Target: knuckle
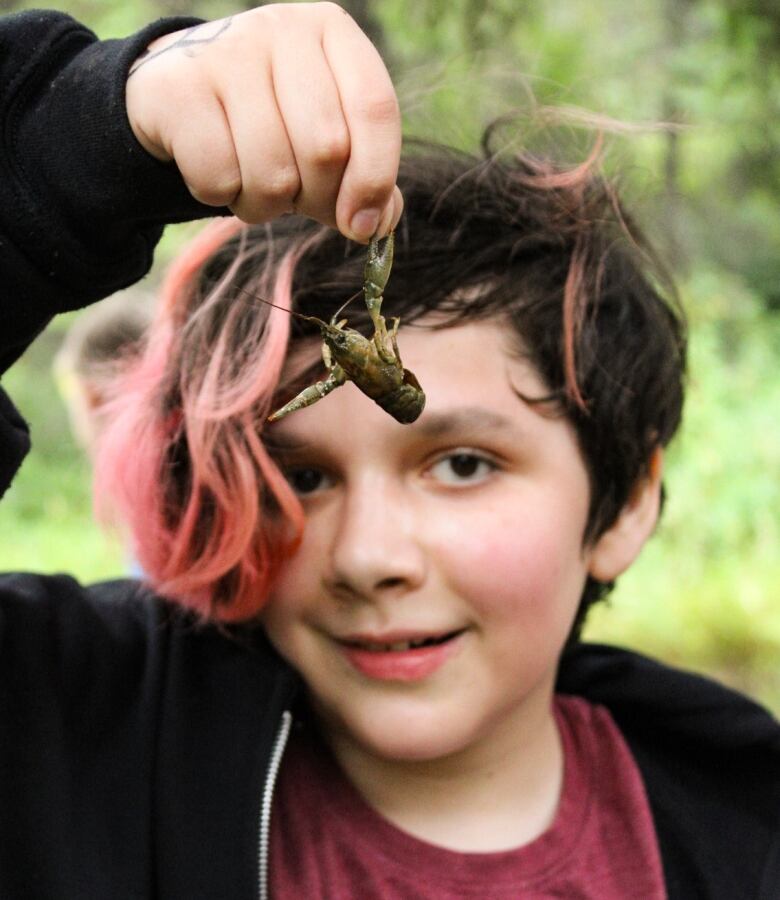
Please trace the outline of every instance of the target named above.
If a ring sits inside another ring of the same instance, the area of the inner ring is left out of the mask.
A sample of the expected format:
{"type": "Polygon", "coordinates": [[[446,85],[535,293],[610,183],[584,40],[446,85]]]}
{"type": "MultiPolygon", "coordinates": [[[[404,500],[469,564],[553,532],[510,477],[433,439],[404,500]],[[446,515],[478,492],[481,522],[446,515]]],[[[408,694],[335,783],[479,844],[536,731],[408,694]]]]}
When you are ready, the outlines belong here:
{"type": "Polygon", "coordinates": [[[242,186],[241,176],[237,171],[220,179],[215,186],[215,192],[223,205],[233,201],[236,196],[240,193],[242,186]]]}
{"type": "Polygon", "coordinates": [[[374,173],[364,173],[355,186],[355,193],[363,199],[359,206],[370,205],[374,205],[377,201],[386,199],[390,194],[395,184],[391,176],[381,177],[374,173]]]}
{"type": "Polygon", "coordinates": [[[350,151],[350,141],[348,132],[344,129],[328,129],[314,129],[315,135],[312,140],[312,144],[307,155],[310,163],[317,168],[328,168],[334,165],[343,166],[348,159],[350,151]]]}
{"type": "Polygon", "coordinates": [[[232,214],[242,221],[251,225],[264,223],[269,220],[272,216],[266,214],[264,210],[260,210],[252,207],[239,201],[230,205],[230,210],[232,214]]]}
{"type": "Polygon", "coordinates": [[[300,181],[295,165],[280,166],[272,175],[258,181],[250,177],[244,182],[241,190],[230,205],[231,211],[244,222],[255,224],[268,221],[284,213],[290,212],[300,189],[300,181]]]}
{"type": "Polygon", "coordinates": [[[275,206],[283,206],[288,209],[301,190],[301,180],[297,168],[292,165],[278,167],[274,172],[273,176],[264,183],[263,190],[269,204],[275,206]]]}
{"type": "Polygon", "coordinates": [[[230,205],[229,208],[232,214],[243,222],[250,225],[260,224],[269,220],[272,216],[265,213],[265,211],[256,209],[241,202],[237,202],[230,205]]]}
{"type": "Polygon", "coordinates": [[[190,191],[195,198],[206,205],[215,206],[229,206],[241,192],[241,179],[238,173],[215,177],[207,178],[203,176],[187,180],[190,191]]]}
{"type": "Polygon", "coordinates": [[[360,115],[371,125],[391,125],[400,120],[400,108],[395,92],[391,89],[377,89],[372,96],[365,99],[361,106],[360,115]]]}

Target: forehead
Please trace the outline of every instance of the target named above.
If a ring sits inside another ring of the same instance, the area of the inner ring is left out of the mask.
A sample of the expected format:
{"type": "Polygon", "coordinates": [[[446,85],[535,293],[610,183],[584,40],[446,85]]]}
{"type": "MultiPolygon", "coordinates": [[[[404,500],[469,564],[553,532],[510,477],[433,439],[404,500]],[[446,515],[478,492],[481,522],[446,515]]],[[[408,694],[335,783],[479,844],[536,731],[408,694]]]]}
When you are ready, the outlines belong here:
{"type": "MultiPolygon", "coordinates": [[[[417,347],[421,347],[425,356],[436,354],[445,345],[462,347],[464,351],[469,348],[473,356],[476,349],[473,345],[475,338],[490,355],[497,352],[509,358],[517,359],[523,340],[507,317],[506,321],[497,317],[450,323],[452,318],[434,311],[407,324],[402,318],[397,338],[401,357],[404,367],[412,369],[408,359],[418,356],[417,347]]],[[[291,340],[284,366],[283,378],[290,376],[294,377],[306,367],[319,366],[322,361],[322,337],[310,335],[295,337],[291,340]]],[[[355,328],[367,337],[371,337],[372,329],[370,321],[354,321],[347,319],[346,329],[355,328]]],[[[387,327],[389,333],[392,320],[386,316],[387,327]]]]}
{"type": "Polygon", "coordinates": [[[471,322],[450,327],[431,328],[437,321],[430,317],[400,330],[398,338],[399,350],[404,366],[417,374],[424,373],[429,392],[434,396],[446,390],[450,392],[455,383],[460,391],[477,392],[488,402],[491,398],[484,390],[488,385],[495,390],[502,383],[508,390],[518,379],[525,383],[535,380],[541,385],[541,379],[530,364],[521,358],[516,349],[517,343],[511,326],[492,320],[471,322]]]}
{"type": "MultiPolygon", "coordinates": [[[[416,375],[426,394],[426,408],[414,425],[400,425],[348,382],[312,406],[292,414],[275,425],[268,436],[297,435],[303,439],[312,427],[353,430],[358,425],[369,425],[384,436],[401,439],[418,435],[437,437],[456,426],[462,430],[506,429],[519,425],[529,417],[539,418],[538,408],[525,402],[521,397],[542,397],[549,391],[532,364],[518,353],[519,343],[511,327],[495,320],[472,322],[451,327],[434,329],[435,322],[428,318],[410,326],[401,328],[398,335],[399,352],[404,366],[416,375]]],[[[299,388],[323,376],[319,341],[306,340],[293,346],[285,367],[279,399],[285,403],[299,388]]]]}

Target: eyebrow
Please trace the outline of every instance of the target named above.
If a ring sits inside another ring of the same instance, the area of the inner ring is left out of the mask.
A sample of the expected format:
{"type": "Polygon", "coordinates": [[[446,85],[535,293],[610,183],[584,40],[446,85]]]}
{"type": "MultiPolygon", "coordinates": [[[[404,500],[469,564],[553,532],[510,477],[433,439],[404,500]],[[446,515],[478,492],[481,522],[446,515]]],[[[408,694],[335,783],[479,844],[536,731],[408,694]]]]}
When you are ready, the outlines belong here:
{"type": "Polygon", "coordinates": [[[450,411],[432,412],[412,427],[418,435],[428,438],[437,438],[453,432],[462,432],[471,433],[484,430],[502,430],[507,431],[516,429],[516,423],[510,418],[479,406],[470,406],[450,411]]]}
{"type": "MultiPolygon", "coordinates": [[[[428,413],[422,420],[409,426],[409,433],[418,438],[427,439],[435,439],[454,433],[471,435],[484,430],[517,431],[517,423],[510,418],[478,406],[470,406],[453,410],[428,413]]],[[[265,432],[263,441],[270,454],[277,454],[303,452],[312,445],[297,436],[271,432],[265,432]]]]}
{"type": "Polygon", "coordinates": [[[310,444],[295,436],[276,433],[273,429],[263,433],[262,441],[265,448],[271,455],[305,451],[310,444]]]}

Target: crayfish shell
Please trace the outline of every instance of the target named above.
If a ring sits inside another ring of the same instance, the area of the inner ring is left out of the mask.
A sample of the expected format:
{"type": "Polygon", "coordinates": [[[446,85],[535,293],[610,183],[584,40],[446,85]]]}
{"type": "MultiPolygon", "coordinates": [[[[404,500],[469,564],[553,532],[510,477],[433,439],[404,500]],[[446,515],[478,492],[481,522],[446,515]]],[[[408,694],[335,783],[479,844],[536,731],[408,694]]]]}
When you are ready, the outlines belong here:
{"type": "Polygon", "coordinates": [[[404,368],[404,379],[403,384],[389,394],[374,398],[377,404],[401,424],[409,424],[417,420],[424,409],[425,403],[425,395],[419,383],[413,373],[404,368]]]}

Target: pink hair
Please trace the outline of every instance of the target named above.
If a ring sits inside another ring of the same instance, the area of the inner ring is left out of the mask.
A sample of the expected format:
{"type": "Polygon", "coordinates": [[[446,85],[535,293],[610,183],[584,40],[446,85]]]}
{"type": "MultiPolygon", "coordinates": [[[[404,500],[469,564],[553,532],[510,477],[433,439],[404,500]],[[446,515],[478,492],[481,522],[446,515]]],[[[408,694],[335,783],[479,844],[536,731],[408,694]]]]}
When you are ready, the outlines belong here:
{"type": "MultiPolygon", "coordinates": [[[[262,607],[281,562],[294,552],[303,530],[303,512],[293,491],[264,448],[261,435],[283,366],[290,326],[288,313],[266,306],[248,307],[246,298],[231,299],[230,286],[247,255],[246,232],[238,220],[217,220],[209,224],[172,265],[164,284],[144,355],[118,382],[98,451],[95,481],[97,504],[103,519],[108,509],[128,525],[135,555],[155,590],[207,618],[230,622],[252,619],[262,607]],[[206,261],[230,239],[237,240],[238,252],[216,285],[195,303],[198,273],[206,261]],[[197,328],[196,318],[210,308],[219,318],[219,331],[208,340],[197,328]],[[247,328],[252,330],[246,357],[236,361],[235,349],[247,328]]],[[[256,284],[258,294],[289,311],[296,254],[289,251],[274,270],[269,257],[256,284]]]]}
{"type": "MultiPolygon", "coordinates": [[[[563,292],[562,341],[563,364],[566,392],[570,400],[583,411],[587,412],[588,404],[581,390],[577,373],[578,363],[576,354],[589,301],[588,275],[590,250],[587,239],[580,233],[575,236],[573,250],[563,292]]],[[[565,221],[580,226],[588,220],[586,194],[595,170],[601,165],[603,152],[603,133],[597,133],[595,142],[587,157],[578,165],[562,170],[545,161],[536,161],[535,172],[518,178],[525,184],[539,190],[561,192],[561,213],[565,221]]],[[[620,217],[620,211],[616,196],[608,191],[609,200],[616,214],[620,217]]],[[[600,282],[600,270],[596,275],[596,281],[600,282]]]]}

